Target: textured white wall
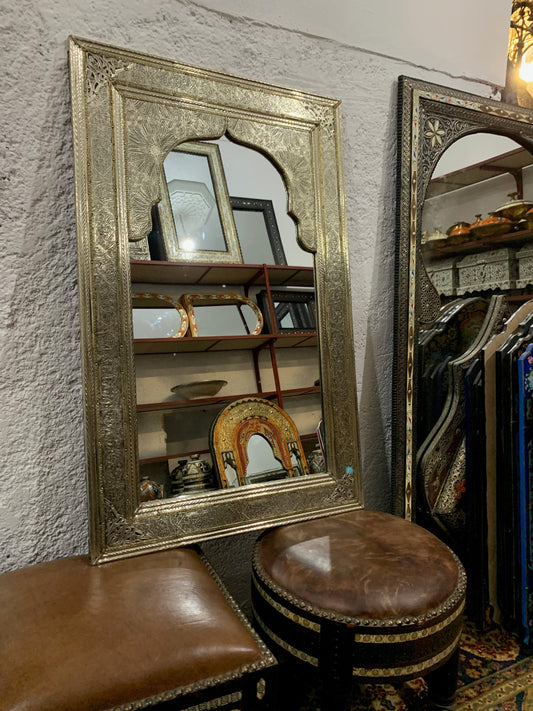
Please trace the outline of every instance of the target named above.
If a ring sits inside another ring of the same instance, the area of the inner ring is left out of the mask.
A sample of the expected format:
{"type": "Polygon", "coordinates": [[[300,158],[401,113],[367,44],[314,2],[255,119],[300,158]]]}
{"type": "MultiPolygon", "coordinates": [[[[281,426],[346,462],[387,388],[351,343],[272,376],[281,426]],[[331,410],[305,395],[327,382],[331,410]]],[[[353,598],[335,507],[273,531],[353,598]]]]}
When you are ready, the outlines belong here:
{"type": "MultiPolygon", "coordinates": [[[[442,73],[364,52],[344,44],[210,10],[187,0],[114,0],[23,0],[2,3],[1,150],[2,191],[0,228],[2,236],[0,299],[2,337],[0,347],[1,430],[0,570],[87,550],[87,531],[76,267],[76,250],[71,133],[66,46],[67,35],[73,34],[252,78],[342,98],[348,220],[366,505],[386,509],[389,504],[389,473],[394,238],[396,81],[399,74],[407,74],[489,96],[490,85],[446,77],[447,67],[443,61],[442,73]]],[[[254,535],[208,545],[220,571],[236,589],[238,598],[246,598],[245,574],[233,561],[246,559],[254,535]]],[[[484,41],[477,49],[488,56],[495,48],[484,41]]]]}
{"type": "Polygon", "coordinates": [[[511,4],[511,0],[484,3],[479,0],[445,0],[381,0],[373,2],[368,0],[272,0],[197,0],[198,4],[206,7],[282,27],[314,36],[333,39],[343,44],[392,58],[399,58],[416,66],[437,69],[452,76],[476,78],[499,85],[505,82],[506,64],[505,60],[511,4]],[[492,50],[480,49],[478,37],[492,50]]]}

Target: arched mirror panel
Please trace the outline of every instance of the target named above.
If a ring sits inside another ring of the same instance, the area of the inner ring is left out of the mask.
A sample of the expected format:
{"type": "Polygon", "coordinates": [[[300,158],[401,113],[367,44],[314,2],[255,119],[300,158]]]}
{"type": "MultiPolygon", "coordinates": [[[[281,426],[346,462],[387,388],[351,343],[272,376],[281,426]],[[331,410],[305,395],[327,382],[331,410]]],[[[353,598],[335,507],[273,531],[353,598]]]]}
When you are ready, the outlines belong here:
{"type": "Polygon", "coordinates": [[[481,625],[486,612],[529,639],[530,567],[532,559],[530,510],[533,473],[530,461],[533,392],[529,384],[533,326],[533,114],[527,110],[401,76],[399,86],[397,265],[394,442],[395,510],[433,530],[457,551],[469,574],[469,612],[481,625]]]}
{"type": "Polygon", "coordinates": [[[361,506],[357,410],[344,210],[339,101],[249,81],[79,39],[72,39],[70,49],[84,374],[92,556],[97,562],[361,506]],[[210,433],[219,413],[233,401],[261,398],[286,414],[296,427],[295,444],[278,467],[275,440],[269,429],[248,433],[246,456],[252,460],[251,471],[242,470],[229,456],[217,467],[217,452],[210,447],[210,433]]]}

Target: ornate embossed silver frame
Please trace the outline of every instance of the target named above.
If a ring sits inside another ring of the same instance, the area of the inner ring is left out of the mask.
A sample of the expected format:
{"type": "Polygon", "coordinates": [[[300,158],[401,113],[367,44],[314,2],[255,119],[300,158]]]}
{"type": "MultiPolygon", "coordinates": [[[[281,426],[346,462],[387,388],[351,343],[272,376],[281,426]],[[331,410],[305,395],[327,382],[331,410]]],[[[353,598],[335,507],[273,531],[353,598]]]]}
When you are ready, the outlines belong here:
{"type": "Polygon", "coordinates": [[[71,87],[73,112],[80,298],[92,560],[99,562],[362,506],[356,393],[344,199],[339,101],[217,73],[73,37],[70,42],[71,87]],[[181,500],[167,500],[139,505],[137,429],[131,314],[130,247],[132,241],[142,245],[151,228],[151,208],[160,198],[160,171],[166,153],[185,141],[213,139],[223,136],[262,152],[278,167],[287,184],[288,210],[297,223],[299,245],[314,254],[320,349],[328,357],[322,359],[321,378],[328,457],[328,473],[229,491],[215,491],[181,500]]]}
{"type": "Polygon", "coordinates": [[[533,111],[406,77],[399,78],[397,205],[397,259],[395,325],[395,353],[393,406],[394,412],[393,441],[393,492],[395,512],[410,518],[414,510],[416,449],[416,403],[417,357],[416,348],[419,324],[433,321],[440,304],[437,293],[427,277],[420,250],[422,209],[427,188],[434,168],[444,151],[454,142],[463,136],[481,131],[506,135],[532,151],[533,147],[533,111]]]}

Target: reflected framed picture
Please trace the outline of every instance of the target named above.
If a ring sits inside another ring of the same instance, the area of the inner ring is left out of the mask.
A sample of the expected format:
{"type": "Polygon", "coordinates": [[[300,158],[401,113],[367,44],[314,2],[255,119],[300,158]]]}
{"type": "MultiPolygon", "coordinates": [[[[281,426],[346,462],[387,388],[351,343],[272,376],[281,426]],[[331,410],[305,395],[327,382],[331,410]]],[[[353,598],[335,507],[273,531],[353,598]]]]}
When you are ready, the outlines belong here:
{"type": "Polygon", "coordinates": [[[264,317],[266,327],[270,333],[281,333],[312,332],[316,331],[316,310],[314,289],[303,290],[271,291],[271,295],[274,319],[273,323],[266,289],[257,294],[258,302],[264,317]]]}
{"type": "Polygon", "coordinates": [[[230,196],[230,202],[243,260],[246,264],[273,264],[286,265],[287,263],[272,201],[267,199],[256,199],[230,196]]]}
{"type": "Polygon", "coordinates": [[[242,257],[232,212],[219,147],[214,144],[199,142],[186,142],[171,151],[164,160],[161,178],[161,200],[157,207],[161,237],[163,244],[164,258],[169,261],[217,262],[242,263],[242,257]]]}

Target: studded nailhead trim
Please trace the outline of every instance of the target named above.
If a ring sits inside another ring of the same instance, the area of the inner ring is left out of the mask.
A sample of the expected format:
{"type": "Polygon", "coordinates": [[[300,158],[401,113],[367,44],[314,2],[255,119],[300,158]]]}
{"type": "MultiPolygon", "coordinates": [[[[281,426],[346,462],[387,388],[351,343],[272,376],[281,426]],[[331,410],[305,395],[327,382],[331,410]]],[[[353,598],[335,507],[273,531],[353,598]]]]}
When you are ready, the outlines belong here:
{"type": "Polygon", "coordinates": [[[358,633],[353,636],[356,643],[377,644],[384,644],[401,643],[416,640],[430,636],[444,629],[448,626],[463,613],[465,605],[464,600],[457,609],[448,617],[436,624],[418,631],[397,633],[389,635],[385,634],[358,633]]]}
{"type": "Polygon", "coordinates": [[[278,602],[276,601],[267,593],[259,582],[254,571],[252,577],[254,581],[255,588],[259,593],[271,607],[291,621],[301,626],[319,633],[321,628],[321,625],[311,620],[289,610],[278,602]]]}
{"type": "Polygon", "coordinates": [[[451,645],[438,654],[423,662],[416,664],[387,668],[367,668],[353,667],[353,676],[360,677],[370,677],[374,678],[389,677],[396,677],[404,675],[421,674],[430,668],[437,665],[451,655],[455,650],[459,643],[461,634],[459,634],[451,645]]]}
{"type": "Polygon", "coordinates": [[[256,622],[271,639],[280,647],[286,650],[293,656],[314,666],[318,666],[318,658],[308,654],[296,648],[284,640],[271,630],[263,621],[252,606],[253,611],[256,622]]]}

